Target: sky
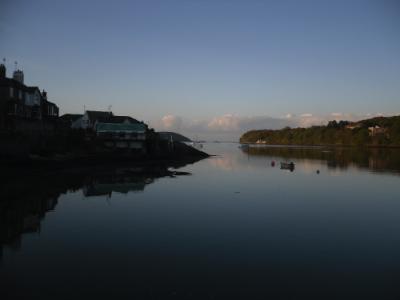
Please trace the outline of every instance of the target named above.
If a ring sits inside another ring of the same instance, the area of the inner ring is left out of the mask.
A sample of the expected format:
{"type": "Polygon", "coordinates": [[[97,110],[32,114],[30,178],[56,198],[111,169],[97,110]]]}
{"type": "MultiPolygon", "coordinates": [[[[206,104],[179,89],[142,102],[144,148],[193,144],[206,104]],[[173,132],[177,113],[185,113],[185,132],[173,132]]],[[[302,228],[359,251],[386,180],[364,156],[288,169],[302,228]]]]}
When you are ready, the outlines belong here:
{"type": "Polygon", "coordinates": [[[26,85],[36,85],[48,92],[49,98],[59,106],[62,113],[82,113],[85,108],[89,110],[111,110],[116,114],[128,115],[144,121],[159,130],[172,130],[206,139],[236,139],[247,129],[276,128],[287,126],[307,126],[324,123],[331,119],[344,119],[355,120],[377,115],[400,115],[400,0],[337,0],[217,1],[173,1],[116,1],[0,0],[0,56],[5,57],[9,77],[14,69],[14,60],[24,72],[26,85]]]}

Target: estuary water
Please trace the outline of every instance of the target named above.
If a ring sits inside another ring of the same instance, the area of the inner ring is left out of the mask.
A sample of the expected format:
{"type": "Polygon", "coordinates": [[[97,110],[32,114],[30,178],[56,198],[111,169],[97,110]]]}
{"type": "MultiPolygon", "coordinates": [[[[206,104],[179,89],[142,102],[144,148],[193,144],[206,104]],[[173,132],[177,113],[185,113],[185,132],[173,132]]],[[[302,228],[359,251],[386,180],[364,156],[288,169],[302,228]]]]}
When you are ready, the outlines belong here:
{"type": "Polygon", "coordinates": [[[109,170],[96,170],[35,176],[29,175],[7,180],[1,191],[0,210],[0,280],[1,299],[78,299],[83,298],[151,299],[400,299],[400,149],[339,149],[296,147],[258,147],[240,148],[234,143],[206,143],[202,150],[216,156],[166,172],[128,167],[109,170]],[[294,162],[294,169],[280,169],[280,162],[294,162]]]}

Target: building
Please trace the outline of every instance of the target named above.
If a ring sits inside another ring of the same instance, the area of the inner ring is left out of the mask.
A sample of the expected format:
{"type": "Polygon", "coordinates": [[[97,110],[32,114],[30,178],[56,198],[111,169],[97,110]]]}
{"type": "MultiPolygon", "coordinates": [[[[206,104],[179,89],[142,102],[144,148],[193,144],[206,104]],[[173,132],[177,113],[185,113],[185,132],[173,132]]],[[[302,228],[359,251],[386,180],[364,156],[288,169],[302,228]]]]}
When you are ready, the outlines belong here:
{"type": "Polygon", "coordinates": [[[64,115],[59,119],[63,120],[63,124],[70,124],[69,128],[76,129],[82,129],[86,131],[86,134],[89,139],[94,138],[102,142],[105,147],[111,149],[125,149],[139,153],[146,153],[146,143],[148,131],[148,126],[144,123],[137,120],[129,116],[117,116],[109,111],[91,111],[87,110],[83,115],[64,115]]]}
{"type": "Polygon", "coordinates": [[[58,118],[59,112],[58,105],[47,100],[47,94],[43,89],[42,93],[38,87],[25,85],[24,80],[24,75],[23,71],[18,69],[13,72],[13,77],[8,79],[6,72],[6,68],[4,64],[0,64],[0,128],[8,128],[18,120],[22,123],[22,120],[32,121],[51,120],[58,118]]]}
{"type": "Polygon", "coordinates": [[[96,122],[101,121],[106,121],[113,117],[113,113],[112,112],[104,111],[85,111],[85,112],[82,116],[82,117],[73,122],[71,127],[74,129],[85,129],[94,130],[96,122]]]}
{"type": "Polygon", "coordinates": [[[78,128],[84,129],[95,130],[96,124],[97,122],[108,123],[131,124],[141,123],[139,121],[131,117],[127,116],[115,116],[112,112],[108,111],[91,111],[87,110],[82,116],[73,121],[70,128],[76,129],[80,129],[78,128]]]}
{"type": "Polygon", "coordinates": [[[65,129],[71,129],[73,124],[83,116],[82,114],[65,114],[59,117],[59,122],[62,128],[65,129]]]}
{"type": "Polygon", "coordinates": [[[58,119],[59,113],[59,109],[57,105],[47,100],[47,93],[44,89],[42,92],[41,112],[43,118],[52,119],[58,119]]]}
{"type": "Polygon", "coordinates": [[[128,149],[136,151],[134,152],[146,153],[146,136],[148,128],[144,123],[111,123],[97,122],[96,125],[95,130],[97,138],[103,141],[105,146],[108,148],[117,149],[128,149]]]}
{"type": "Polygon", "coordinates": [[[382,135],[387,133],[387,128],[378,126],[377,124],[376,126],[372,127],[368,127],[369,132],[369,136],[374,137],[372,136],[382,135]]]}

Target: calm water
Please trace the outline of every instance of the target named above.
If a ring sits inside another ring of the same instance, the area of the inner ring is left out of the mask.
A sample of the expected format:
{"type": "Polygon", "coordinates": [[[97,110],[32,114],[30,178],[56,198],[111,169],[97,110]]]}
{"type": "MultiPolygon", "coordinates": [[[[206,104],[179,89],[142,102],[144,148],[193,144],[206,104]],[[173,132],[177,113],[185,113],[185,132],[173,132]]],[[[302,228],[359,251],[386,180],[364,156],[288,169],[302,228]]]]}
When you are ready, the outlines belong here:
{"type": "Polygon", "coordinates": [[[372,150],[281,148],[252,148],[243,151],[235,144],[205,144],[204,150],[217,156],[178,169],[191,174],[163,176],[157,172],[130,168],[72,174],[31,175],[7,181],[1,190],[0,211],[1,225],[0,282],[1,298],[70,299],[91,297],[142,299],[223,299],[298,299],[302,298],[335,299],[400,299],[400,150],[372,150]],[[279,169],[280,161],[295,161],[294,171],[279,169]]]}

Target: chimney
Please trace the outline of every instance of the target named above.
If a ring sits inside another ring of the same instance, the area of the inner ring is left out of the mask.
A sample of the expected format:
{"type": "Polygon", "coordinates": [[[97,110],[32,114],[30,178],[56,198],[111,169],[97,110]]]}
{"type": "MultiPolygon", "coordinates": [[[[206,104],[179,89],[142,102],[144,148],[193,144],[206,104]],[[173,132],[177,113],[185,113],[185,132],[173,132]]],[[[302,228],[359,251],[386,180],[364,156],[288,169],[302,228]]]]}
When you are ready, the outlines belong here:
{"type": "Polygon", "coordinates": [[[0,78],[5,78],[6,76],[6,68],[4,64],[0,64],[0,78]]]}
{"type": "Polygon", "coordinates": [[[43,88],[42,95],[45,100],[47,100],[47,93],[43,88]]]}
{"type": "Polygon", "coordinates": [[[23,84],[24,82],[24,75],[23,71],[22,71],[18,69],[14,71],[13,75],[13,79],[23,84]]]}
{"type": "Polygon", "coordinates": [[[3,58],[3,62],[4,63],[0,64],[0,78],[5,78],[6,76],[6,69],[5,64],[6,60],[7,59],[3,58]]]}

